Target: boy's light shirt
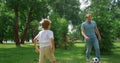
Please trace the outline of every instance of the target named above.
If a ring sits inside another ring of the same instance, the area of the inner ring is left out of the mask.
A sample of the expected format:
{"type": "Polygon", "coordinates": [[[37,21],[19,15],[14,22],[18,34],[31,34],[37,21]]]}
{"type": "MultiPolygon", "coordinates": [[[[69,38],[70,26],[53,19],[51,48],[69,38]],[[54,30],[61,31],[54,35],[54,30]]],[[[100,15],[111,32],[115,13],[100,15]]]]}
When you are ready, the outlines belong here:
{"type": "Polygon", "coordinates": [[[39,42],[40,48],[48,46],[52,46],[51,45],[50,39],[53,38],[54,38],[53,32],[50,30],[42,30],[42,32],[41,30],[35,38],[37,38],[38,42],[39,42]]]}

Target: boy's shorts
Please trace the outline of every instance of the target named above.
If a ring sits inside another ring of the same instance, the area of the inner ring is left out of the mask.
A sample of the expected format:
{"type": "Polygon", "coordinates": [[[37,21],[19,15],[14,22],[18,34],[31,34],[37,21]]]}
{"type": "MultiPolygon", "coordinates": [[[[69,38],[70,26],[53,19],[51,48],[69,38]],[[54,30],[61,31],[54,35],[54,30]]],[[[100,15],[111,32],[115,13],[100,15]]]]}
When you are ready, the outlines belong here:
{"type": "Polygon", "coordinates": [[[52,53],[51,48],[52,47],[48,46],[46,47],[40,48],[40,49],[39,62],[41,63],[45,63],[46,59],[50,59],[48,60],[53,61],[55,60],[54,53],[52,53]]]}

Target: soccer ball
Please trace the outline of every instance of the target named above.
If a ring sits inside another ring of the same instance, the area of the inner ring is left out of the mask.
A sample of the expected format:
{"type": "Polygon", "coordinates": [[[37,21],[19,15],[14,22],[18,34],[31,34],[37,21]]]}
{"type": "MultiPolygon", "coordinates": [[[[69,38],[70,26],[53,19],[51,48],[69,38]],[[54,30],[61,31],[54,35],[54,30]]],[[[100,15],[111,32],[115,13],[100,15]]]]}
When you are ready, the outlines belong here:
{"type": "Polygon", "coordinates": [[[96,57],[94,58],[92,58],[92,63],[98,63],[99,61],[100,60],[96,57]]]}

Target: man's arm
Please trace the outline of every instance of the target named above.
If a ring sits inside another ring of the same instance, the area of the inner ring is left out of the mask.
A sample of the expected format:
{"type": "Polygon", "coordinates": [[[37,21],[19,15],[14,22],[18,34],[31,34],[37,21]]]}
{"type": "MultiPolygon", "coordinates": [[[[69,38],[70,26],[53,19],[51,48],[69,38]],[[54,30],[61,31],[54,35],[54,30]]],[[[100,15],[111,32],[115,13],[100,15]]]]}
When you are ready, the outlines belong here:
{"type": "Polygon", "coordinates": [[[33,41],[35,48],[35,52],[38,53],[39,53],[39,49],[37,45],[37,38],[34,38],[33,41]]]}
{"type": "Polygon", "coordinates": [[[101,36],[99,31],[97,27],[96,26],[95,31],[97,35],[99,40],[101,40],[101,36]]]}
{"type": "Polygon", "coordinates": [[[84,30],[81,31],[81,32],[83,36],[85,39],[85,40],[89,40],[89,37],[86,35],[84,30]]]}

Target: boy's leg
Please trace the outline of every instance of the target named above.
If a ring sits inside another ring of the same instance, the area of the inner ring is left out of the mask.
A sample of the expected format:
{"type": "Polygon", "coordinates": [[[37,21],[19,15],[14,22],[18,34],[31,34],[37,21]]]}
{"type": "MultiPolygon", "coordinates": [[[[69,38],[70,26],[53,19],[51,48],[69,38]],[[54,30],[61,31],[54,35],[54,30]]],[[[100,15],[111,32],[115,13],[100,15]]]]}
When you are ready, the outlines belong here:
{"type": "Polygon", "coordinates": [[[46,48],[46,53],[45,54],[47,58],[52,62],[50,63],[56,63],[55,57],[53,52],[52,54],[51,47],[50,46],[46,48]]]}
{"type": "Polygon", "coordinates": [[[90,53],[92,48],[92,44],[90,40],[89,40],[87,41],[86,42],[86,60],[89,61],[90,61],[90,53]]]}
{"type": "Polygon", "coordinates": [[[40,51],[39,59],[39,63],[45,63],[45,56],[44,52],[45,52],[44,48],[41,48],[40,51]]]}
{"type": "Polygon", "coordinates": [[[53,60],[52,63],[56,63],[56,60],[53,60]]]}
{"type": "Polygon", "coordinates": [[[100,62],[100,52],[99,43],[97,38],[95,38],[94,41],[94,46],[96,54],[96,56],[99,60],[100,62]]]}
{"type": "Polygon", "coordinates": [[[46,63],[45,58],[41,59],[40,57],[39,63],[46,63]]]}

